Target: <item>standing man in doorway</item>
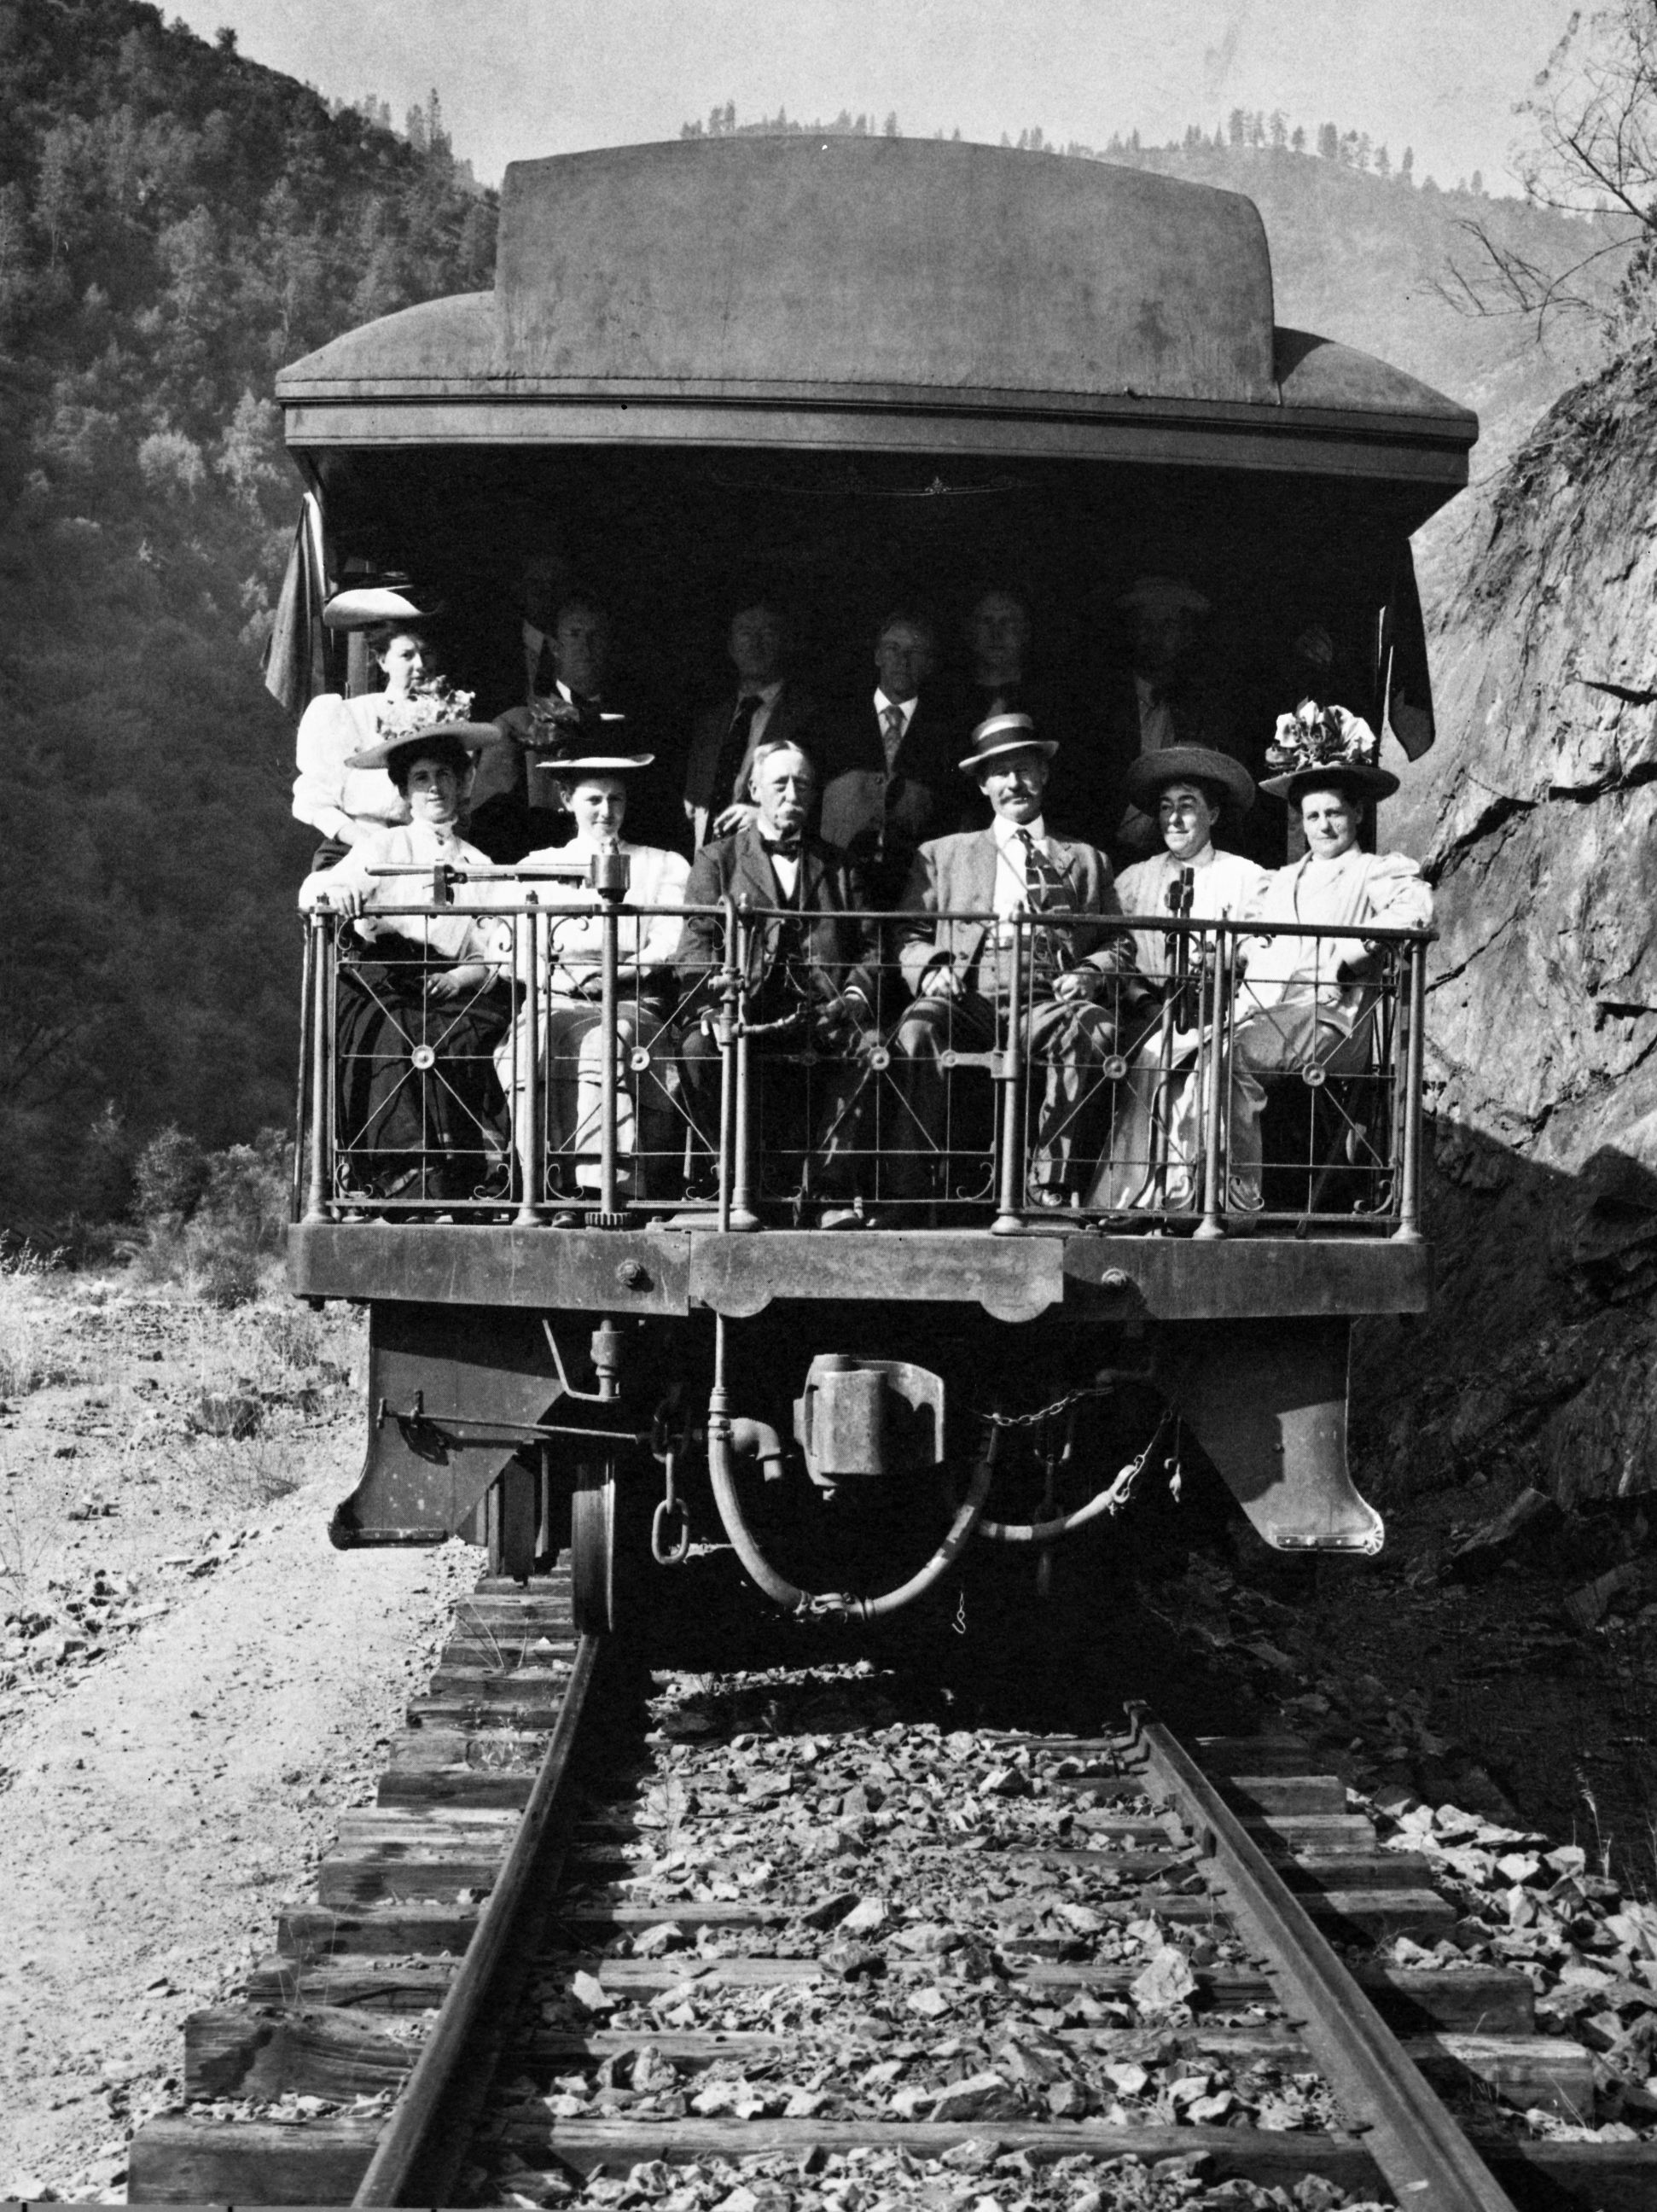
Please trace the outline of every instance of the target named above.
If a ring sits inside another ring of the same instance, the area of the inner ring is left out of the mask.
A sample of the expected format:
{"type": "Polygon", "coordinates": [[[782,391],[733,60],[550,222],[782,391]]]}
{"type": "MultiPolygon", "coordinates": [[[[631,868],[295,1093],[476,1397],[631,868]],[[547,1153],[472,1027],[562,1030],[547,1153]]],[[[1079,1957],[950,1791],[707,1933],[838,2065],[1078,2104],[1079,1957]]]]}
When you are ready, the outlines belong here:
{"type": "Polygon", "coordinates": [[[822,815],[822,837],[845,853],[862,884],[865,904],[875,909],[894,909],[901,904],[915,853],[925,840],[955,830],[963,821],[963,805],[948,715],[935,709],[926,689],[937,660],[932,625],[908,611],[890,613],[876,634],[874,661],[877,681],[871,703],[849,715],[830,748],[822,815]]]}
{"type": "Polygon", "coordinates": [[[800,741],[815,752],[820,741],[822,711],[816,702],[786,673],[791,638],[786,618],[774,602],[762,596],[739,605],[731,618],[726,648],[736,675],[735,694],[698,715],[692,729],[683,799],[695,848],[753,822],[756,811],[747,795],[751,757],[761,741],[800,741]]]}

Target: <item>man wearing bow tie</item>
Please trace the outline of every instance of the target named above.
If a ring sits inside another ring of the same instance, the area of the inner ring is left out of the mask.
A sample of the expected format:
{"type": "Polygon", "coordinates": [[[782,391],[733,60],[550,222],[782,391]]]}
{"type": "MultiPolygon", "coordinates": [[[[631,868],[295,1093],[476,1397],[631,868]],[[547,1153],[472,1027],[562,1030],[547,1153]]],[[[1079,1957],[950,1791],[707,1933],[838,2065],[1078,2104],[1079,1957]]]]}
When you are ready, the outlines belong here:
{"type": "Polygon", "coordinates": [[[1039,738],[1028,714],[994,714],[978,726],[961,770],[974,778],[993,811],[991,827],[928,842],[919,849],[904,903],[911,918],[899,927],[899,963],[913,998],[895,1038],[894,1079],[905,1110],[887,1115],[882,1134],[887,1192],[903,1203],[927,1198],[945,1140],[946,1051],[984,1052],[1005,1046],[1015,958],[1021,1012],[1017,1046],[1043,1085],[1039,1107],[1032,1101],[1029,1136],[1030,1204],[1060,1206],[1086,1177],[1098,1067],[1114,1048],[1125,977],[1132,970],[1132,940],[1108,918],[1121,914],[1108,862],[1096,848],[1050,833],[1041,809],[1057,744],[1039,738]]]}
{"type": "MultiPolygon", "coordinates": [[[[748,786],[755,821],[704,846],[695,860],[684,895],[687,908],[720,907],[728,896],[767,912],[750,931],[744,1019],[759,1030],[750,1050],[760,1082],[758,1125],[765,1162],[797,1196],[808,1144],[822,1153],[809,1178],[817,1197],[831,1200],[818,1226],[852,1227],[848,1111],[859,1073],[851,1054],[873,1028],[874,984],[845,856],[804,831],[818,789],[815,763],[798,744],[767,738],[756,748],[748,786]]],[[[722,1060],[710,1027],[697,1025],[681,1042],[682,1066],[692,1117],[710,1152],[717,1149],[722,1060]]],[[[681,991],[700,993],[708,1022],[717,1005],[712,981],[725,959],[722,917],[688,911],[679,954],[681,991]]]]}
{"type": "Polygon", "coordinates": [[[737,678],[735,694],[698,716],[693,727],[686,768],[684,805],[696,847],[753,822],[756,811],[746,794],[751,755],[762,739],[798,739],[811,751],[819,739],[822,714],[816,701],[786,674],[789,631],[782,612],[768,600],[757,599],[736,610],[728,633],[728,653],[737,678]]]}

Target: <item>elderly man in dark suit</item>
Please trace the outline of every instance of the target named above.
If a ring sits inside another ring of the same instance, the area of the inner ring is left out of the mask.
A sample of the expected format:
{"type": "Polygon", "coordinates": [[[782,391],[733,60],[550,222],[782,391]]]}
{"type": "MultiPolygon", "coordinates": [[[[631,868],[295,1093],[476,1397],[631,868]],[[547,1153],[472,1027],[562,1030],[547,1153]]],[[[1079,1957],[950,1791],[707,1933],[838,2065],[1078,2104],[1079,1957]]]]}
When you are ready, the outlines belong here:
{"type": "Polygon", "coordinates": [[[1114,1050],[1125,979],[1133,968],[1131,939],[1111,920],[1120,913],[1108,862],[1096,848],[1049,832],[1041,811],[1056,743],[1039,738],[1028,714],[993,715],[980,725],[960,769],[975,780],[993,811],[990,827],[928,842],[920,848],[904,903],[912,918],[899,927],[899,963],[913,999],[895,1037],[894,1079],[908,1109],[885,1134],[887,1189],[901,1202],[926,1197],[929,1165],[944,1145],[947,1051],[1005,1048],[1014,958],[1022,959],[1018,1048],[1041,1073],[1042,1097],[1029,1116],[1029,1181],[1034,1204],[1062,1206],[1088,1170],[1082,1143],[1095,1072],[1114,1050]]]}
{"type": "MultiPolygon", "coordinates": [[[[861,1076],[857,1048],[873,1040],[873,974],[866,962],[867,941],[844,855],[804,832],[818,789],[815,763],[801,745],[767,737],[756,748],[748,785],[756,819],[703,847],[693,863],[684,896],[687,908],[719,906],[729,896],[763,911],[749,937],[744,1018],[754,1032],[750,1049],[759,1091],[757,1121],[764,1161],[796,1204],[810,1193],[826,1202],[816,1226],[838,1229],[862,1225],[854,1206],[850,1123],[861,1076]]],[[[681,990],[704,1000],[705,1018],[681,1040],[681,1064],[691,1116],[709,1151],[717,1150],[721,1074],[720,1050],[711,1031],[713,980],[725,959],[722,917],[689,912],[684,924],[679,957],[681,990]]]]}
{"type": "Polygon", "coordinates": [[[856,871],[869,907],[894,909],[901,899],[914,854],[923,841],[964,825],[964,802],[955,764],[958,739],[947,713],[936,706],[927,688],[937,659],[932,627],[917,615],[899,611],[888,617],[876,636],[874,659],[878,680],[871,703],[849,714],[833,736],[826,761],[821,832],[826,841],[841,848],[856,871]]]}
{"type": "Polygon", "coordinates": [[[822,711],[816,700],[786,673],[790,635],[785,616],[771,601],[758,598],[739,606],[731,617],[727,650],[736,674],[736,694],[701,713],[693,725],[686,769],[683,803],[696,848],[753,822],[756,811],[746,794],[751,757],[761,740],[798,739],[814,752],[821,743],[822,711]]]}

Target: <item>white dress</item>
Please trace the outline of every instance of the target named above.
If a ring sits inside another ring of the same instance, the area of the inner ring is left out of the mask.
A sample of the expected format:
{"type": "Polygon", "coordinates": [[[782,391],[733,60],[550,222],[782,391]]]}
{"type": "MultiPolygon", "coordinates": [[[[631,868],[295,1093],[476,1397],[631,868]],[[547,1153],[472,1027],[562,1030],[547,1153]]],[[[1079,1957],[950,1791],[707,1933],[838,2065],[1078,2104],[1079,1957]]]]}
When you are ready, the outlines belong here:
{"type": "MultiPolygon", "coordinates": [[[[1110,1148],[1087,1203],[1116,1211],[1150,1208],[1187,1211],[1199,1203],[1204,1147],[1199,1081],[1200,1053],[1207,1032],[1198,1025],[1180,1026],[1172,1006],[1138,1046],[1125,1080],[1116,1087],[1110,1148]]],[[[1189,862],[1164,852],[1126,868],[1116,880],[1123,913],[1144,916],[1169,913],[1168,893],[1185,867],[1192,872],[1192,921],[1241,919],[1264,894],[1268,872],[1245,856],[1208,847],[1189,862]]],[[[1168,932],[1140,928],[1132,932],[1139,973],[1159,981],[1169,974],[1168,932]]]]}
{"type": "MultiPolygon", "coordinates": [[[[497,899],[517,906],[532,889],[544,906],[580,908],[546,919],[538,1012],[540,1060],[546,1076],[546,1149],[563,1158],[578,1188],[597,1188],[605,1043],[598,1005],[605,903],[588,883],[561,882],[497,884],[497,899]]],[[[632,1187],[639,1154],[660,1151],[671,1109],[664,1069],[650,1060],[664,1024],[652,1002],[652,981],[669,988],[682,927],[679,915],[689,871],[684,857],[658,848],[622,844],[631,870],[625,905],[670,909],[657,915],[622,915],[618,929],[621,985],[617,1025],[616,1140],[621,1187],[632,1187]]],[[[522,1115],[529,1054],[526,1009],[522,1006],[496,1053],[496,1072],[519,1118],[522,1115]]],[[[526,929],[522,917],[498,924],[494,951],[526,990],[530,980],[526,929]]],[[[597,848],[580,838],[562,846],[532,852],[513,865],[523,872],[590,863],[597,848]]]]}
{"type": "MultiPolygon", "coordinates": [[[[1246,1206],[1259,1204],[1265,1076],[1311,1066],[1335,1075],[1363,1074],[1370,1052],[1369,1031],[1358,1026],[1376,1000],[1375,984],[1352,970],[1365,959],[1361,940],[1303,936],[1245,939],[1240,948],[1247,967],[1238,993],[1231,1076],[1233,1136],[1230,1152],[1234,1191],[1246,1206]]],[[[1332,860],[1309,855],[1271,874],[1247,919],[1334,928],[1426,928],[1432,920],[1432,895],[1417,863],[1401,854],[1369,853],[1354,848],[1332,860]]]]}

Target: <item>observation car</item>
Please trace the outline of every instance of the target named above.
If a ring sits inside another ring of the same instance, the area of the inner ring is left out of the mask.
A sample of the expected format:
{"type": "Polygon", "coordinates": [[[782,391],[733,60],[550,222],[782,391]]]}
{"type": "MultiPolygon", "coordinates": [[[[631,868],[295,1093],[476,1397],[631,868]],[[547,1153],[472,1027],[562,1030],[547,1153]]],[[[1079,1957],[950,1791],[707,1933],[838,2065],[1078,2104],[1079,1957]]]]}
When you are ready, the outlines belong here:
{"type": "MultiPolygon", "coordinates": [[[[1272,1086],[1262,1212],[1231,1206],[1223,1146],[1246,982],[1241,927],[1158,915],[1195,1056],[1156,1056],[1168,994],[1120,1009],[1116,1046],[1088,1071],[1073,1135],[1080,1167],[1059,1206],[1031,1178],[1043,1073],[1015,1005],[985,1051],[952,1055],[946,1121],[928,1134],[926,1197],[893,1227],[846,1235],[810,1226],[828,1137],[876,1216],[907,1107],[889,1042],[901,1001],[891,927],[870,926],[881,1032],[841,1054],[808,1030],[768,1035],[750,991],[748,947],[775,917],[734,900],[707,917],[723,964],[663,981],[643,1023],[627,948],[641,921],[622,870],[601,893],[600,1037],[613,1074],[574,1145],[534,989],[519,988],[495,1119],[480,1118],[464,1183],[378,1193],[364,1171],[339,1012],[363,949],[337,917],[309,917],[291,1287],[299,1296],[366,1303],[371,1318],[366,1465],[331,1526],[341,1546],[433,1542],[463,1531],[513,1576],[568,1543],[582,1626],[614,1622],[618,1518],[635,1508],[661,1563],[679,1557],[709,1494],[748,1572],[784,1607],[874,1618],[932,1588],[974,1535],[1039,1555],[1199,1446],[1266,1542],[1283,1550],[1375,1552],[1383,1533],[1345,1462],[1348,1346],[1355,1317],[1425,1309],[1431,1264],[1419,1217],[1424,935],[1369,930],[1359,1051],[1272,1086]],[[717,1121],[691,1112],[671,1039],[699,1023],[715,1055],[717,1121]],[[1192,1146],[1181,1182],[1167,1139],[1176,1079],[1192,1146]],[[1137,1141],[1135,1203],[1111,1179],[1137,1141]],[[780,1144],[774,1103],[786,1082],[796,1119],[780,1144]],[[1130,1139],[1133,1085],[1152,1096],[1130,1139]]],[[[1406,746],[1430,740],[1410,534],[1465,483],[1476,418],[1404,374],[1333,342],[1277,325],[1264,226],[1244,197],[1116,166],[952,143],[804,137],[640,146],[513,164],[506,173],[495,291],[432,301],[347,333],[279,376],[288,445],[319,506],[328,574],[402,564],[446,594],[455,674],[487,688],[487,639],[511,665],[520,564],[550,543],[615,613],[637,684],[688,726],[694,678],[716,676],[724,623],[756,565],[785,579],[827,673],[871,690],[866,642],[891,605],[962,605],[984,583],[1014,578],[1037,610],[1039,646],[1085,699],[1114,603],[1144,573],[1188,579],[1215,606],[1218,660],[1272,712],[1296,704],[1256,675],[1314,622],[1406,746]]],[[[531,978],[582,884],[555,871],[411,878],[394,890],[410,914],[486,902],[513,948],[501,972],[531,978]]],[[[1085,714],[1064,732],[1059,771],[1089,774],[1085,714]]],[[[411,1043],[410,1082],[441,1080],[429,1047],[411,1043]]]]}

